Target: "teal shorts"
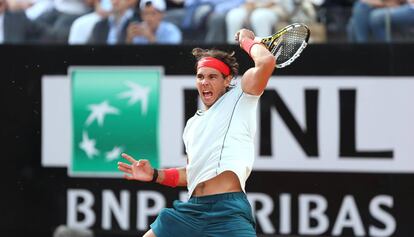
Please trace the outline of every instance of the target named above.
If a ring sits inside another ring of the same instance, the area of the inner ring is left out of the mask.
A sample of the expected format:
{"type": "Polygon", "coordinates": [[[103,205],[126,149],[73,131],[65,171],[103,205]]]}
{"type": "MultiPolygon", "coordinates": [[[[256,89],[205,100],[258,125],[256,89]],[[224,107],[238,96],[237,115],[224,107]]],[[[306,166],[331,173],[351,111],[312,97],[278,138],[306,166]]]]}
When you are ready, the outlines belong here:
{"type": "Polygon", "coordinates": [[[155,221],[151,225],[151,229],[157,237],[235,237],[251,237],[256,236],[255,227],[255,222],[250,205],[244,192],[235,192],[198,197],[191,197],[188,202],[175,201],[172,208],[166,208],[161,211],[155,221]]]}

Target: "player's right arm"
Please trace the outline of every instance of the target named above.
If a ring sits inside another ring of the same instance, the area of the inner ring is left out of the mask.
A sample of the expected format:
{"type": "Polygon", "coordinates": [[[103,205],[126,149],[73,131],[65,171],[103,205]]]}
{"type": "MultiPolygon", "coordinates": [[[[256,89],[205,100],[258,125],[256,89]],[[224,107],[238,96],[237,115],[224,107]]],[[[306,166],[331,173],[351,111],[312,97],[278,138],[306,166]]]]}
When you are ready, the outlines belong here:
{"type": "Polygon", "coordinates": [[[274,56],[260,43],[255,41],[255,36],[253,32],[247,29],[243,29],[238,31],[236,35],[236,39],[240,44],[240,45],[250,56],[254,60],[255,66],[247,70],[244,74],[241,81],[243,91],[249,94],[254,95],[261,95],[266,87],[269,80],[275,68],[276,61],[274,56]],[[248,45],[250,46],[243,46],[248,45]]]}

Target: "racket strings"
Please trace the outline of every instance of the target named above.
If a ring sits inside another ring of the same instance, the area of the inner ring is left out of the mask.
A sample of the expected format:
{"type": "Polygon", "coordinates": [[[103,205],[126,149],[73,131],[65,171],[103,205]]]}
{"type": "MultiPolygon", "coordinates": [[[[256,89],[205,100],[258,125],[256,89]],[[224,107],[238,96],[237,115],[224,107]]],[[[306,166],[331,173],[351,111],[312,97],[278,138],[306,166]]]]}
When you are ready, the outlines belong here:
{"type": "Polygon", "coordinates": [[[274,55],[278,55],[277,58],[278,63],[283,63],[299,55],[295,55],[302,47],[303,42],[304,42],[308,35],[308,33],[306,29],[300,28],[295,28],[293,29],[288,31],[284,34],[281,36],[282,40],[281,41],[277,40],[276,39],[274,43],[279,44],[274,47],[273,46],[272,52],[274,55]]]}

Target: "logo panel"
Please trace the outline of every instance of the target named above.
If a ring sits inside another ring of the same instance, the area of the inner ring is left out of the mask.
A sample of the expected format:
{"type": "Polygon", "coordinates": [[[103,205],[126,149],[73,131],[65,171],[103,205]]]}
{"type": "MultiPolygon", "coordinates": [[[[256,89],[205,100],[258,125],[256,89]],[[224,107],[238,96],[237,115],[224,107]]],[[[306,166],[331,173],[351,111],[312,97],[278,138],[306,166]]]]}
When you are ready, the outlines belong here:
{"type": "Polygon", "coordinates": [[[75,67],[70,69],[70,76],[72,83],[72,105],[73,125],[72,160],[70,170],[70,175],[93,176],[120,175],[116,164],[121,158],[120,154],[124,152],[131,155],[137,159],[148,159],[155,168],[159,166],[158,136],[159,94],[160,77],[163,71],[159,68],[148,69],[136,68],[89,68],[75,67]]]}

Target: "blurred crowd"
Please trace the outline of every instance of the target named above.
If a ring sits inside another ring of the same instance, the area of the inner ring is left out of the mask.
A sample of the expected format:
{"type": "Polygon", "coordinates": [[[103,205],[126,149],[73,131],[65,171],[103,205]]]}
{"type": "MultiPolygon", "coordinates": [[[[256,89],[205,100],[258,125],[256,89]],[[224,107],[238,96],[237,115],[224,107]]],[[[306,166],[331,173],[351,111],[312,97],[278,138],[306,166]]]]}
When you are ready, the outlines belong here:
{"type": "Polygon", "coordinates": [[[238,29],[245,27],[252,30],[261,37],[270,35],[290,23],[299,22],[307,24],[312,31],[311,43],[320,43],[342,41],[359,43],[376,42],[414,41],[414,0],[0,0],[0,44],[69,44],[73,45],[92,44],[191,44],[231,44],[235,43],[234,36],[238,29]]]}

